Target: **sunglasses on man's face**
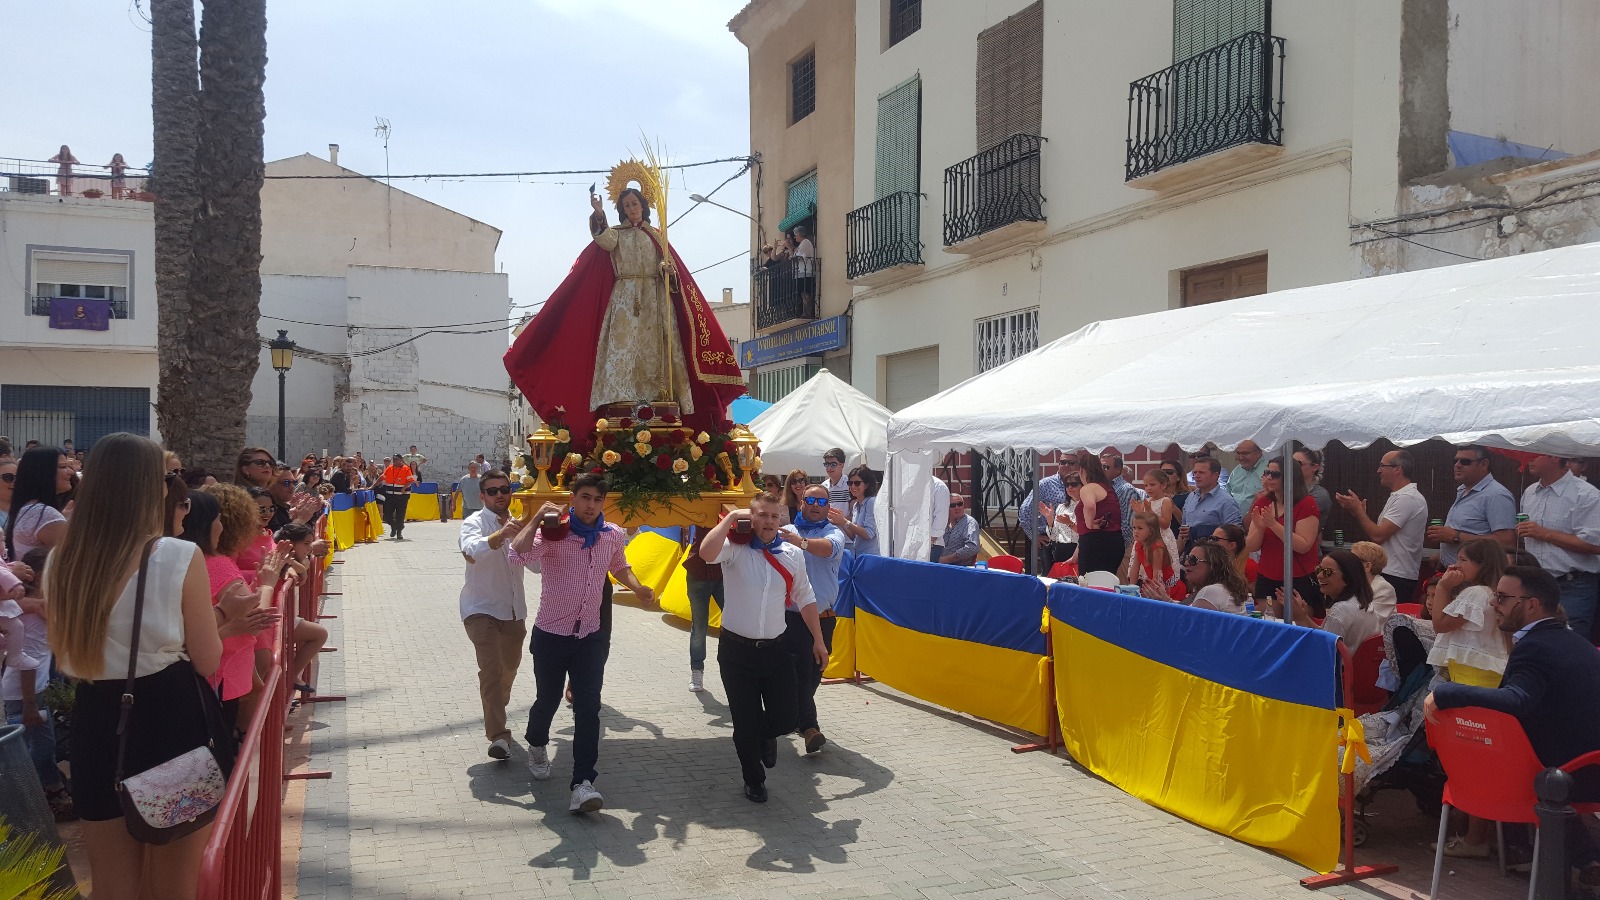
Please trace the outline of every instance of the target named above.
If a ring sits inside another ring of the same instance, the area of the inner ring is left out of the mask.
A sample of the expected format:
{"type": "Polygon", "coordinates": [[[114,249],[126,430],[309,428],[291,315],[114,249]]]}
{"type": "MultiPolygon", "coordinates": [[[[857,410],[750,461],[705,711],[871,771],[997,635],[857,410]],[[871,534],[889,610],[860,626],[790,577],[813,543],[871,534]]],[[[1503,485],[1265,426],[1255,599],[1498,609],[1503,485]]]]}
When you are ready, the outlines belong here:
{"type": "Polygon", "coordinates": [[[1458,458],[1453,458],[1453,464],[1456,466],[1471,466],[1483,461],[1481,460],[1470,458],[1458,458]]]}
{"type": "Polygon", "coordinates": [[[828,460],[824,460],[824,468],[834,468],[838,467],[843,464],[837,461],[828,460]]]}
{"type": "Polygon", "coordinates": [[[509,485],[503,486],[482,488],[481,492],[486,496],[512,495],[514,489],[509,485]]]}
{"type": "Polygon", "coordinates": [[[805,497],[803,500],[804,504],[808,506],[827,506],[829,502],[827,498],[805,497]]]}
{"type": "Polygon", "coordinates": [[[964,508],[964,502],[953,502],[949,504],[951,509],[955,509],[964,508]]]}

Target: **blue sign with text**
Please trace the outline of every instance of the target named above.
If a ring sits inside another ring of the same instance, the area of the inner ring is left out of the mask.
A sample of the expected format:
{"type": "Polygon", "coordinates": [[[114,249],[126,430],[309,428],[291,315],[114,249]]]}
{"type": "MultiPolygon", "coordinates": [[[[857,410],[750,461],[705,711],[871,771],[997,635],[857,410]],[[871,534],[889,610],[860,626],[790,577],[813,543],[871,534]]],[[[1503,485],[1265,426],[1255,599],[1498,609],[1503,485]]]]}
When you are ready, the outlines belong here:
{"type": "Polygon", "coordinates": [[[741,342],[739,347],[740,367],[747,369],[803,356],[817,355],[829,350],[841,349],[847,345],[847,317],[842,315],[790,327],[777,332],[741,342]]]}

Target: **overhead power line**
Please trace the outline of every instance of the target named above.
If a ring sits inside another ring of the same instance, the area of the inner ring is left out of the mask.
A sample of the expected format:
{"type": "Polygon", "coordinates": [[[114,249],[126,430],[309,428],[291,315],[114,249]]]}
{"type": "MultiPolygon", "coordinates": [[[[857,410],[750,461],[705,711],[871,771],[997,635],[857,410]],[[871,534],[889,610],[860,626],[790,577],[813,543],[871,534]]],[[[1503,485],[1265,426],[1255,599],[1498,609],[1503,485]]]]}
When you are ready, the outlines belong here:
{"type": "MultiPolygon", "coordinates": [[[[394,175],[386,176],[390,180],[505,178],[518,177],[577,175],[608,175],[612,171],[608,169],[475,173],[433,173],[394,175]]],[[[266,180],[338,180],[371,179],[367,174],[337,174],[265,175],[266,180]]],[[[749,164],[753,158],[748,156],[733,157],[663,166],[667,169],[686,169],[720,164],[735,163],[749,164]]]]}

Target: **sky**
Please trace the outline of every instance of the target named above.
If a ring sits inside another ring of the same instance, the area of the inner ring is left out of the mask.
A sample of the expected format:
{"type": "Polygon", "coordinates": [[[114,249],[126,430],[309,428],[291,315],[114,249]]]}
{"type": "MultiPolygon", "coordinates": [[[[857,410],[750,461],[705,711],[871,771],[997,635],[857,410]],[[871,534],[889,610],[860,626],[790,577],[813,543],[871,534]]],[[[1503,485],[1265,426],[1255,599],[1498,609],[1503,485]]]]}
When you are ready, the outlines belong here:
{"type": "MultiPolygon", "coordinates": [[[[390,121],[389,169],[393,174],[605,169],[640,151],[642,135],[676,163],[747,155],[749,146],[747,52],[726,27],[745,0],[460,0],[445,4],[397,0],[268,0],[265,148],[267,161],[309,152],[326,158],[328,143],[340,144],[340,165],[377,177],[385,170],[383,141],[373,134],[376,117],[390,121]]],[[[151,161],[149,0],[0,0],[0,20],[36,35],[69,35],[75,62],[63,66],[57,40],[10,40],[0,70],[6,83],[31,86],[10,96],[6,127],[0,130],[0,157],[44,160],[65,142],[84,163],[102,163],[120,151],[132,166],[151,161]]],[[[486,181],[405,181],[394,185],[503,230],[498,254],[517,308],[541,302],[555,288],[587,241],[587,186],[605,176],[560,176],[486,181]]],[[[704,204],[670,230],[670,239],[692,271],[735,257],[695,276],[704,293],[716,298],[729,286],[739,301],[748,296],[749,221],[733,213],[704,204]]],[[[740,168],[730,163],[674,172],[668,203],[673,217],[689,208],[690,193],[707,193],[740,168]]],[[[721,188],[713,199],[739,210],[750,208],[747,174],[721,188]]]]}

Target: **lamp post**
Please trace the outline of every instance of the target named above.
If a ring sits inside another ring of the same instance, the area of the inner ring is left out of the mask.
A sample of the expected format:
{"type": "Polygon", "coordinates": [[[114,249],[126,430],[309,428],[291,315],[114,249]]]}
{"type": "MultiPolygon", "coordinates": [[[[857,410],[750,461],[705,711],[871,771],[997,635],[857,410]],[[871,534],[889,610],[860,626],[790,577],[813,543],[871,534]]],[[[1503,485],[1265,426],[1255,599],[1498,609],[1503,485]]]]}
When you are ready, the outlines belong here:
{"type": "Polygon", "coordinates": [[[698,204],[702,203],[712,205],[745,217],[754,221],[749,214],[717,202],[699,194],[690,194],[690,200],[698,204]]]}
{"type": "Polygon", "coordinates": [[[271,364],[278,374],[279,385],[278,422],[278,440],[277,457],[281,462],[286,457],[286,414],[285,403],[286,375],[292,366],[296,344],[287,338],[286,330],[279,330],[277,338],[270,341],[268,345],[271,352],[271,364]]]}

